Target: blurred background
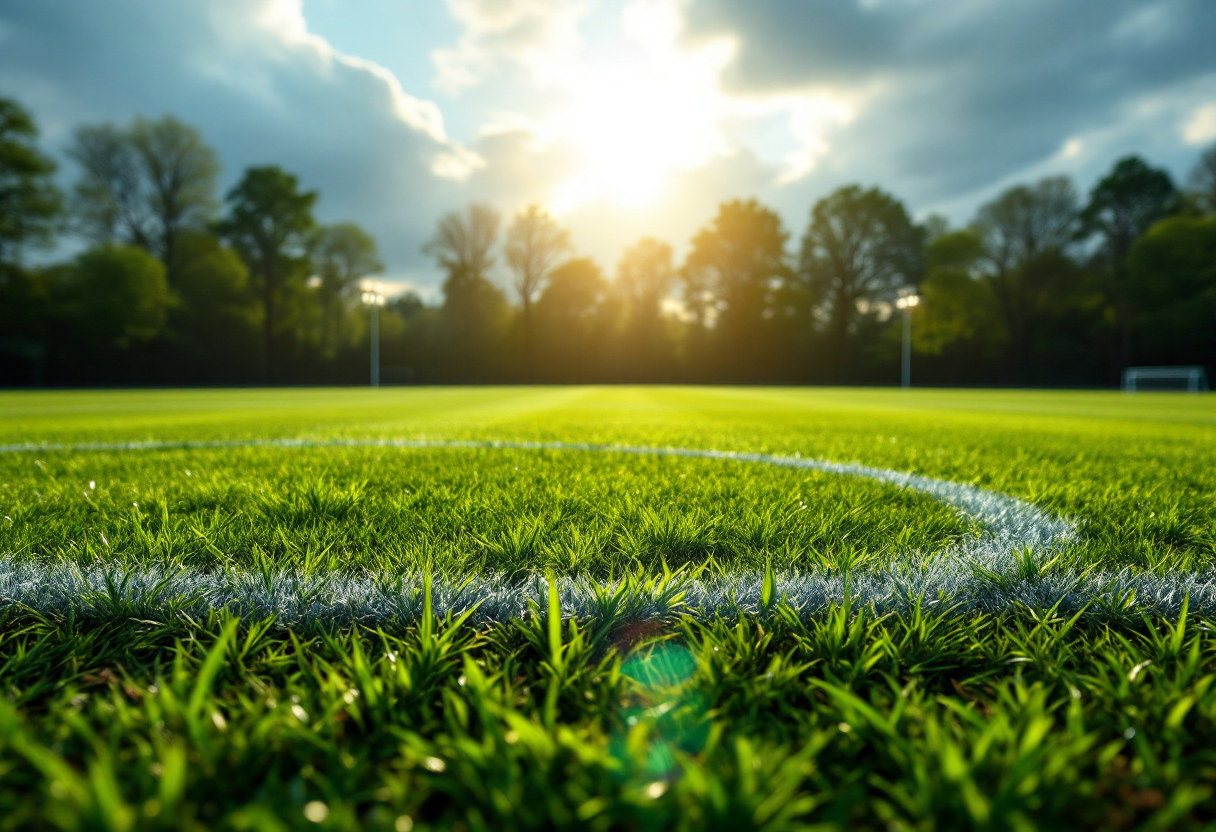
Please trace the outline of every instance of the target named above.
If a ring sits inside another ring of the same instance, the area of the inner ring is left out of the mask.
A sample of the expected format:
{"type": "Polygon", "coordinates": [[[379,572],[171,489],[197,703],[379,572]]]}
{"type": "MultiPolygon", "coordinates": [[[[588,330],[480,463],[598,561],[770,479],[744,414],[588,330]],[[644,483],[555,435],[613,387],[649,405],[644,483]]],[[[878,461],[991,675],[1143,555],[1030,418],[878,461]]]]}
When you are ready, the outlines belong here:
{"type": "Polygon", "coordinates": [[[1216,368],[1216,4],[1199,0],[925,3],[861,0],[748,4],[709,0],[265,0],[170,4],[144,0],[0,0],[0,386],[658,382],[891,384],[1116,387],[1129,367],[1216,368]]]}

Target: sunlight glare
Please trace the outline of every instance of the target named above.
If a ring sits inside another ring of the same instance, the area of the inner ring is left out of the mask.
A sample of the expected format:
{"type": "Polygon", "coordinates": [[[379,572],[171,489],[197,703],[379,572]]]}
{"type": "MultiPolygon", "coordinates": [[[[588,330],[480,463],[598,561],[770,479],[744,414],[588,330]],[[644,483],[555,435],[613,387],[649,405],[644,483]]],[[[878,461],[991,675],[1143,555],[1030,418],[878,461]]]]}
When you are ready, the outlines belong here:
{"type": "Polygon", "coordinates": [[[718,74],[731,57],[733,44],[718,41],[695,52],[681,51],[676,42],[681,24],[677,5],[663,0],[634,0],[623,13],[623,31],[636,51],[631,60],[590,68],[574,91],[572,106],[553,121],[552,133],[576,145],[582,168],[560,186],[551,207],[558,214],[592,198],[607,197],[627,206],[641,206],[655,201],[675,170],[699,168],[715,156],[730,152],[720,127],[729,104],[718,88],[718,74]]]}

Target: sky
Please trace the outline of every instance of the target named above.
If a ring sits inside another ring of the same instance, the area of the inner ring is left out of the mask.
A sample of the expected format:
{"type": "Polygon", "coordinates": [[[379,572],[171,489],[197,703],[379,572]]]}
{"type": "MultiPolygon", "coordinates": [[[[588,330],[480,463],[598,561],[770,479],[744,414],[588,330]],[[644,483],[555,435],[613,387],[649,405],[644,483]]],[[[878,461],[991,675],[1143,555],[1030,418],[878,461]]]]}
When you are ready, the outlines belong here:
{"type": "Polygon", "coordinates": [[[319,220],[359,222],[377,238],[386,266],[385,280],[435,299],[441,275],[421,251],[439,216],[474,201],[490,202],[506,216],[532,202],[549,209],[571,232],[574,244],[611,274],[623,248],[645,235],[667,240],[680,252],[725,199],[755,198],[780,212],[794,248],[814,202],[843,184],[877,185],[903,199],[916,218],[939,212],[960,225],[1005,187],[1051,174],[1070,174],[1084,192],[1120,157],[1135,152],[1184,181],[1202,149],[1216,140],[1216,2],[1207,0],[443,0],[0,0],[0,95],[15,97],[36,115],[46,148],[60,158],[65,186],[76,174],[64,153],[79,125],[171,113],[199,128],[223,161],[225,191],[248,165],[279,164],[320,192],[319,220]]]}

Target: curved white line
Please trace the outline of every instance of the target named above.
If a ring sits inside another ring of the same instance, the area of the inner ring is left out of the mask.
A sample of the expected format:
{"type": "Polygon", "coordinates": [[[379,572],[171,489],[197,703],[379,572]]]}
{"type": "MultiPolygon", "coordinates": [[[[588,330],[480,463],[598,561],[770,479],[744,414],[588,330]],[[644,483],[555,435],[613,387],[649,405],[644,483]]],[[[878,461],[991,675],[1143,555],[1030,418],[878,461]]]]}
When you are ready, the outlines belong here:
{"type": "MultiPolygon", "coordinates": [[[[0,445],[0,453],[196,449],[251,447],[354,447],[512,449],[626,453],[730,460],[822,471],[879,480],[930,495],[978,521],[985,530],[979,538],[963,542],[920,565],[899,565],[852,575],[817,572],[786,572],[776,576],[776,595],[809,613],[840,601],[846,594],[879,610],[900,609],[921,601],[972,610],[996,610],[1016,603],[1038,608],[1080,609],[1098,599],[1097,609],[1118,614],[1132,609],[1175,614],[1184,596],[1190,595],[1192,610],[1216,610],[1216,584],[1197,575],[1164,577],[1123,573],[1080,576],[1073,573],[1035,574],[1038,556],[1076,540],[1076,525],[1017,498],[968,485],[887,469],[786,456],[695,449],[540,442],[319,439],[257,440],[0,445]]],[[[175,607],[233,608],[247,615],[277,615],[283,623],[336,622],[370,623],[418,617],[421,610],[420,574],[388,580],[348,575],[309,576],[146,567],[123,572],[108,566],[47,565],[0,556],[0,604],[20,604],[44,610],[96,613],[111,605],[138,607],[144,617],[175,607]]],[[[628,617],[661,618],[682,610],[703,615],[736,614],[760,609],[764,575],[746,573],[703,579],[632,579],[608,586],[587,578],[559,578],[564,613],[577,616],[606,615],[614,602],[628,617]]],[[[457,579],[441,575],[433,580],[435,610],[441,615],[479,605],[474,618],[499,621],[528,614],[531,601],[539,601],[547,590],[542,578],[512,579],[489,575],[457,579]]]]}

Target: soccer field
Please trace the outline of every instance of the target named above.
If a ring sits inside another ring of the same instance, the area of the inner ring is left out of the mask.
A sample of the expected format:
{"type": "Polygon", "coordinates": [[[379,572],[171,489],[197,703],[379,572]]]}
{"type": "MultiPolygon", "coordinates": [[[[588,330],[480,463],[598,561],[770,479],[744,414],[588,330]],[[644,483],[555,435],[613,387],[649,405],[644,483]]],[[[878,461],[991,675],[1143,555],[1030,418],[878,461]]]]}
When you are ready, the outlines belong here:
{"type": "Polygon", "coordinates": [[[569,829],[1010,828],[1173,828],[1216,823],[1216,579],[1216,397],[1072,392],[744,388],[556,387],[0,393],[0,829],[569,829]]]}

